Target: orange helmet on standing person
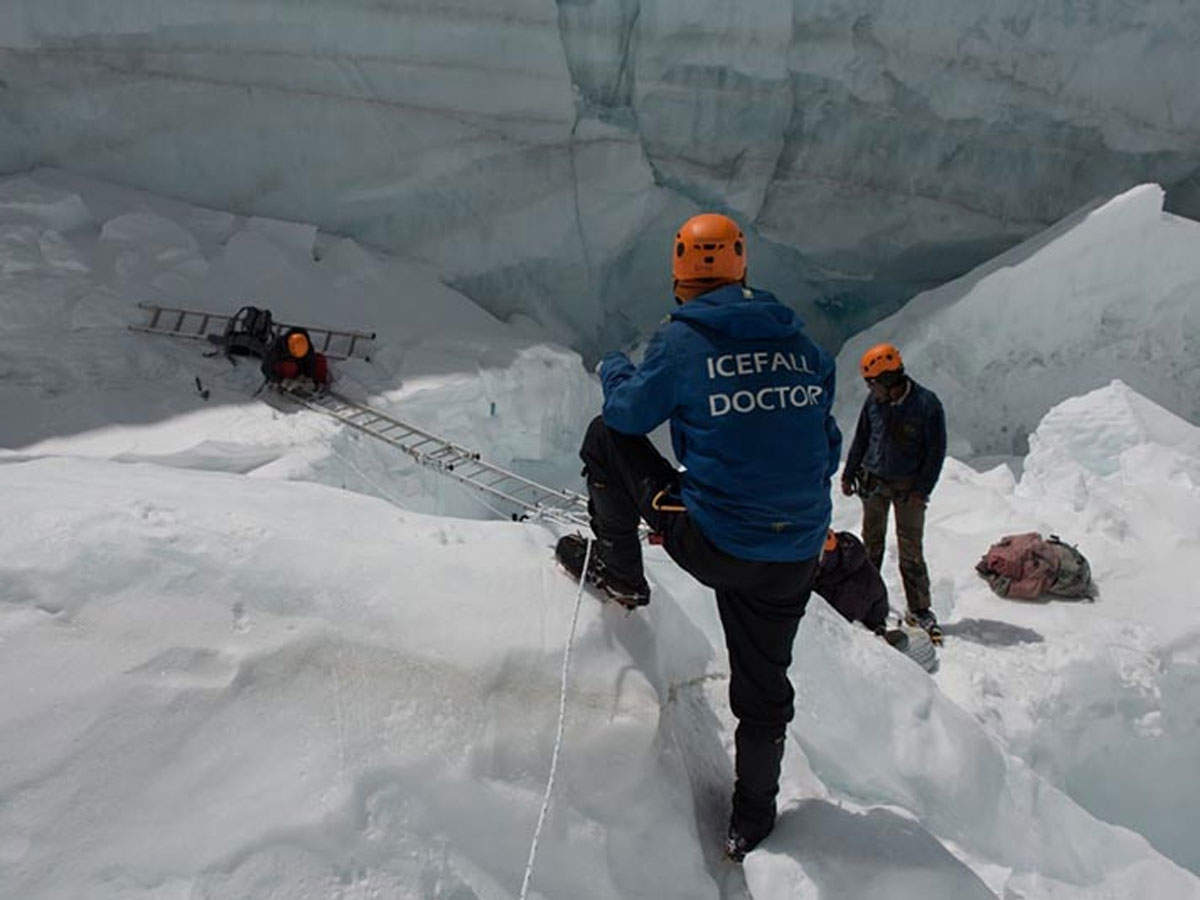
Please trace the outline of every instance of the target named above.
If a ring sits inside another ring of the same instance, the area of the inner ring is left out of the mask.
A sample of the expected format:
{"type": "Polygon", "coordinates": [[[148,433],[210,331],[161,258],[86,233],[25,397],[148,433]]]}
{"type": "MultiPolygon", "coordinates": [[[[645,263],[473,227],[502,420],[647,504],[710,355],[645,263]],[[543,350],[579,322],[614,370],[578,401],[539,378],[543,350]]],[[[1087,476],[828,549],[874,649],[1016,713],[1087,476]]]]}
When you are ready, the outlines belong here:
{"type": "Polygon", "coordinates": [[[735,221],[728,217],[717,213],[704,213],[691,217],[678,230],[673,244],[672,269],[676,297],[682,302],[725,284],[743,282],[746,274],[746,254],[744,234],[735,221]]]}
{"type": "Polygon", "coordinates": [[[860,369],[863,379],[874,379],[887,372],[903,373],[903,363],[900,352],[893,344],[884,342],[876,345],[868,349],[860,359],[860,369]]]}

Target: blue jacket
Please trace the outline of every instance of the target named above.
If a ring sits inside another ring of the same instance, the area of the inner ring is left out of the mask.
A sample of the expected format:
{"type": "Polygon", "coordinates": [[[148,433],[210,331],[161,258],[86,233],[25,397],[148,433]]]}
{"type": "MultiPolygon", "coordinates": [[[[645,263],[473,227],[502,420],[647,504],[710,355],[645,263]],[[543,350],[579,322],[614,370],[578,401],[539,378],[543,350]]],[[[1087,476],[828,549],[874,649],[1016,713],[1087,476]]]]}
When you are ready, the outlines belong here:
{"type": "Polygon", "coordinates": [[[675,458],[687,469],[682,475],[682,500],[694,522],[716,547],[737,558],[760,561],[796,561],[818,556],[831,515],[830,480],[839,463],[842,436],[831,414],[835,384],[833,359],[804,334],[798,317],[769,293],[728,284],[686,303],[651,337],[641,365],[635,368],[623,353],[609,353],[602,362],[603,418],[612,429],[629,434],[646,434],[669,418],[675,458]]]}
{"type": "Polygon", "coordinates": [[[909,378],[909,392],[901,401],[894,403],[879,403],[869,396],[864,402],[846,462],[845,477],[851,476],[860,468],[883,479],[911,481],[913,490],[926,497],[930,495],[939,477],[946,451],[946,429],[943,408],[936,395],[909,378]]]}

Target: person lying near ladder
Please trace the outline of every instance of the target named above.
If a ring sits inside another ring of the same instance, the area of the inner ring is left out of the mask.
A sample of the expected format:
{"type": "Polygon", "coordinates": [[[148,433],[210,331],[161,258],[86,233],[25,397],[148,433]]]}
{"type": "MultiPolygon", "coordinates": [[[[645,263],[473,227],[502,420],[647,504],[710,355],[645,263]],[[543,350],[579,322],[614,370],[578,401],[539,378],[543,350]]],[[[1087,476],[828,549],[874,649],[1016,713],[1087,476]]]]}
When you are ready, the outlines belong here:
{"type": "Polygon", "coordinates": [[[646,521],[673,560],[715,593],[730,659],[730,706],[738,722],[735,734],[735,783],[725,849],[729,859],[740,860],[773,830],[786,727],[793,715],[794,691],[787,677],[794,642],[831,515],[830,483],[838,467],[842,437],[831,414],[835,383],[833,359],[807,336],[795,314],[768,292],[746,287],[746,239],[736,222],[723,215],[706,213],[687,220],[671,242],[676,310],[650,340],[640,367],[622,353],[608,353],[601,363],[604,409],[588,426],[580,454],[587,480],[593,543],[586,574],[582,572],[588,542],[578,534],[561,538],[555,551],[562,565],[631,609],[649,602],[639,540],[639,518],[646,521]],[[668,419],[676,458],[686,469],[680,473],[660,455],[645,435],[668,419]]]}

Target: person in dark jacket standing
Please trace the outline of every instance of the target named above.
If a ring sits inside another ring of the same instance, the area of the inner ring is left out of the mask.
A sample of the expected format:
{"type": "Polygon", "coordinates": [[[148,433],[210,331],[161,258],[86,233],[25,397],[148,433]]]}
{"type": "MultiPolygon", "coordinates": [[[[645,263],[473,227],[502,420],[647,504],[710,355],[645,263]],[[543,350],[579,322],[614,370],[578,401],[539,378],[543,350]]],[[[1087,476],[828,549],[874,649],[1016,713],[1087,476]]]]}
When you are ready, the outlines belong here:
{"type": "Polygon", "coordinates": [[[945,418],[940,401],[933,392],[916,383],[905,371],[899,349],[885,342],[868,349],[861,358],[860,369],[870,391],[862,407],[842,477],[842,490],[847,496],[858,492],[863,502],[863,539],[868,557],[877,569],[882,567],[889,509],[894,509],[899,555],[899,567],[907,604],[906,622],[924,628],[937,643],[942,635],[931,608],[930,581],[923,551],[923,535],[927,503],[941,472],[946,450],[945,418]]]}
{"type": "Polygon", "coordinates": [[[641,366],[634,366],[623,353],[610,353],[602,360],[603,412],[589,426],[582,447],[594,541],[585,574],[586,541],[577,534],[562,538],[556,551],[563,566],[631,608],[649,602],[638,535],[639,518],[647,522],[674,561],[715,592],[730,661],[730,705],[738,723],[735,735],[735,783],[725,852],[738,861],[772,831],[786,726],[792,717],[794,693],[787,674],[794,641],[831,515],[830,483],[840,461],[841,435],[831,413],[834,391],[834,361],[805,334],[796,315],[769,293],[745,287],[746,253],[744,236],[734,221],[720,214],[701,214],[682,225],[672,246],[675,299],[679,307],[649,341],[641,366]],[[669,419],[674,456],[686,468],[680,473],[659,454],[645,435],[669,419]]]}

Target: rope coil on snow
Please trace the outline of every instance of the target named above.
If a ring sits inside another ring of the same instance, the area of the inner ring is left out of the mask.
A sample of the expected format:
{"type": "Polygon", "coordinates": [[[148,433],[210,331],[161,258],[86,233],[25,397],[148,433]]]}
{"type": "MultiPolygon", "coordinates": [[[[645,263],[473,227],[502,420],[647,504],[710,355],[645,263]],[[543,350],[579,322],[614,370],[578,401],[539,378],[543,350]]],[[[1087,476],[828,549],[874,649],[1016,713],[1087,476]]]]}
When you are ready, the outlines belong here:
{"type": "Polygon", "coordinates": [[[540,836],[546,817],[553,789],[565,725],[566,705],[570,658],[584,591],[586,584],[586,576],[593,543],[592,539],[588,537],[575,604],[562,663],[558,721],[549,774],[535,830],[533,835],[520,893],[520,900],[526,900],[528,888],[532,875],[540,836]]]}

